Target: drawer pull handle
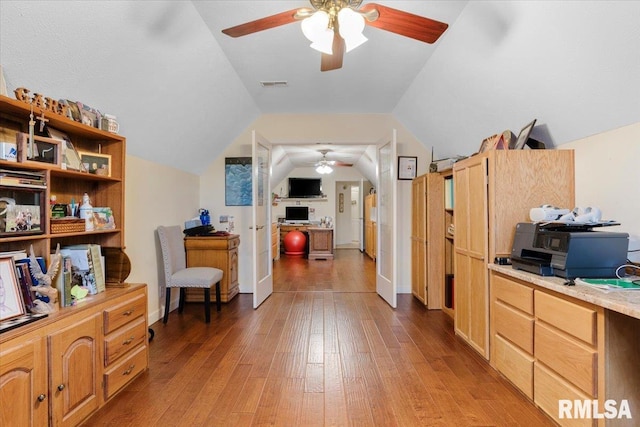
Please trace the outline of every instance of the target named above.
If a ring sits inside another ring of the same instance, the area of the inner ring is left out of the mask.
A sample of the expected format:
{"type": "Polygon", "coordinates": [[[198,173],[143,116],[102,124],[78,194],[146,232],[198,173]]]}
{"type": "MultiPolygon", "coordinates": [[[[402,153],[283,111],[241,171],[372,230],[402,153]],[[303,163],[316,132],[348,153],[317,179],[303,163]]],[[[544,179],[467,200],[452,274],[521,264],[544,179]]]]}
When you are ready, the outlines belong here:
{"type": "Polygon", "coordinates": [[[46,395],[44,394],[40,394],[37,398],[37,399],[39,402],[43,402],[46,398],[46,395]]]}
{"type": "Polygon", "coordinates": [[[129,310],[125,312],[122,314],[125,316],[131,316],[129,315],[133,314],[133,310],[129,310]]]}
{"type": "Polygon", "coordinates": [[[123,340],[123,345],[129,345],[132,341],[133,343],[134,337],[130,337],[130,338],[124,341],[123,340]]]}
{"type": "Polygon", "coordinates": [[[63,384],[61,384],[57,386],[57,388],[59,391],[63,391],[65,389],[65,385],[63,384]]]}
{"type": "Polygon", "coordinates": [[[131,365],[130,365],[128,369],[122,374],[124,375],[130,375],[134,368],[135,368],[135,364],[131,365]]]}

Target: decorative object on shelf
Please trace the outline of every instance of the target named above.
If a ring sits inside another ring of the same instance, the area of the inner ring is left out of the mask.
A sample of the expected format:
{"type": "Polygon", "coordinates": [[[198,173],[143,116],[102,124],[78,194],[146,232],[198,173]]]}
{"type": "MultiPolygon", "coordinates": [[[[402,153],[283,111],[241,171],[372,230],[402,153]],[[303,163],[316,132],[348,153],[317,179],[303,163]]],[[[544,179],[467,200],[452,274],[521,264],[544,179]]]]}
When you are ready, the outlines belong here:
{"type": "Polygon", "coordinates": [[[40,205],[24,205],[8,204],[5,219],[5,229],[0,231],[9,232],[28,232],[41,231],[40,205]]]}
{"type": "Polygon", "coordinates": [[[107,114],[104,114],[101,119],[100,124],[100,129],[105,130],[112,133],[116,133],[116,135],[119,131],[119,125],[117,121],[115,116],[107,114]]]}
{"type": "Polygon", "coordinates": [[[90,199],[87,193],[84,193],[82,199],[82,203],[79,208],[80,218],[85,220],[85,231],[94,231],[94,225],[93,208],[90,202],[90,199]]]}
{"type": "Polygon", "coordinates": [[[413,156],[398,156],[398,180],[412,180],[416,177],[417,167],[417,157],[413,156]]]}
{"type": "Polygon", "coordinates": [[[36,281],[30,291],[36,292],[36,297],[46,297],[44,298],[39,298],[33,301],[34,305],[31,311],[35,313],[48,313],[58,311],[58,290],[51,286],[54,278],[59,270],[61,257],[60,252],[60,245],[57,246],[55,254],[51,255],[51,262],[46,274],[44,273],[34,254],[33,247],[31,244],[29,258],[29,268],[33,277],[36,281]]]}
{"type": "Polygon", "coordinates": [[[209,211],[206,209],[200,209],[199,212],[199,217],[202,225],[209,225],[211,224],[211,220],[209,211]]]}
{"type": "Polygon", "coordinates": [[[68,115],[68,105],[37,93],[33,93],[33,96],[29,95],[30,91],[25,88],[17,88],[14,92],[17,100],[31,105],[44,110],[67,117],[68,115]]]}
{"type": "Polygon", "coordinates": [[[93,212],[94,230],[111,230],[116,228],[115,220],[114,219],[112,209],[109,207],[94,207],[93,212]]]}
{"type": "Polygon", "coordinates": [[[91,152],[78,151],[78,155],[80,156],[80,162],[84,170],[90,173],[98,175],[106,176],[111,177],[111,155],[91,152]]]}
{"type": "Polygon", "coordinates": [[[60,168],[62,163],[61,148],[62,142],[56,139],[29,135],[22,133],[18,133],[16,142],[17,144],[17,160],[22,163],[31,162],[46,163],[60,168]]]}
{"type": "Polygon", "coordinates": [[[50,218],[50,231],[52,234],[69,233],[74,233],[81,232],[85,231],[86,225],[86,220],[74,217],[65,217],[63,218],[50,218]]]}
{"type": "Polygon", "coordinates": [[[0,258],[0,321],[11,319],[25,314],[26,312],[18,282],[13,257],[9,256],[0,258]]]}
{"type": "Polygon", "coordinates": [[[252,206],[252,157],[227,157],[225,160],[225,206],[252,206]]]}

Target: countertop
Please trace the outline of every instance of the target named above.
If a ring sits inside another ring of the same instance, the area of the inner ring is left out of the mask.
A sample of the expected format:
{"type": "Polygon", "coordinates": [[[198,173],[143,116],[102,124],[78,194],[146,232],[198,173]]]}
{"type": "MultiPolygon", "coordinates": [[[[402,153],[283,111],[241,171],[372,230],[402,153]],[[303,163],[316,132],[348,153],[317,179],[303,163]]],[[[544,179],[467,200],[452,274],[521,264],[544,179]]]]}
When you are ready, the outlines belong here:
{"type": "Polygon", "coordinates": [[[516,270],[510,266],[499,265],[495,264],[489,264],[489,269],[523,281],[531,283],[543,288],[551,290],[604,308],[613,311],[638,319],[640,319],[640,291],[604,291],[590,286],[577,284],[574,286],[565,286],[566,279],[553,276],[542,276],[520,270],[516,270]]]}

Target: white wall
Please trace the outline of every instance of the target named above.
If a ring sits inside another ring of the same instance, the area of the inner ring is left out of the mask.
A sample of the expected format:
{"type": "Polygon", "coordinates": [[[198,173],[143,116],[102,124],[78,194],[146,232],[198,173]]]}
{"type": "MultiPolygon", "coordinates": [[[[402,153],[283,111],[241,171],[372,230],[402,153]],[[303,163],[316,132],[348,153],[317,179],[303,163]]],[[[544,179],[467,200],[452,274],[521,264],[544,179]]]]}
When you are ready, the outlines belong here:
{"type": "MultiPolygon", "coordinates": [[[[620,226],[610,227],[602,231],[622,231],[630,234],[630,250],[640,249],[640,196],[638,186],[640,182],[640,168],[638,162],[640,158],[640,122],[638,123],[564,144],[558,148],[575,150],[576,177],[576,204],[581,207],[594,206],[599,207],[603,214],[603,219],[611,219],[621,223],[620,226]]],[[[640,252],[629,253],[630,259],[640,263],[640,252]]]]}
{"type": "MultiPolygon", "coordinates": [[[[214,160],[201,177],[200,182],[201,189],[200,204],[212,212],[212,221],[217,228],[219,215],[235,215],[236,234],[240,234],[239,261],[239,282],[240,292],[246,293],[252,290],[251,252],[252,238],[249,228],[251,221],[251,207],[226,207],[224,199],[224,157],[251,156],[251,131],[255,130],[274,144],[291,143],[298,142],[304,144],[315,142],[343,144],[356,143],[376,143],[386,136],[390,135],[392,129],[397,129],[398,141],[398,155],[418,156],[418,174],[426,173],[431,159],[431,148],[418,140],[390,115],[353,115],[343,114],[321,115],[282,115],[262,115],[229,145],[223,154],[214,160]]],[[[411,293],[410,259],[410,239],[411,209],[400,209],[399,225],[398,272],[398,288],[400,293],[411,293]]],[[[411,206],[411,181],[398,181],[398,191],[400,206],[411,206]]],[[[321,213],[325,208],[335,212],[335,185],[327,187],[328,202],[314,202],[321,213]]],[[[276,184],[272,191],[278,192],[281,185],[276,184]]],[[[343,180],[353,180],[353,176],[344,176],[343,180]]],[[[336,177],[342,176],[344,168],[338,168],[340,173],[336,177]]]]}
{"type": "MultiPolygon", "coordinates": [[[[162,317],[164,308],[163,278],[162,261],[159,244],[155,231],[159,225],[184,225],[185,220],[197,214],[200,190],[198,176],[193,174],[128,155],[126,159],[125,220],[126,233],[125,238],[126,247],[125,251],[131,260],[132,270],[127,281],[133,283],[146,283],[148,287],[148,315],[151,324],[162,317]]],[[[178,296],[174,291],[172,307],[176,307],[178,296]]]]}

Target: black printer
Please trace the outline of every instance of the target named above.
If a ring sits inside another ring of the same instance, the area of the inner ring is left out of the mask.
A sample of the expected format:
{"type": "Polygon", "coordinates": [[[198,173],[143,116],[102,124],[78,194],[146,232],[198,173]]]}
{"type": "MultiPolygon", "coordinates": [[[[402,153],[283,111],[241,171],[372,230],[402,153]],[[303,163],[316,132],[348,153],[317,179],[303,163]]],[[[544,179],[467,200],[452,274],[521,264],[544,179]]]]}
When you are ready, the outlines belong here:
{"type": "Polygon", "coordinates": [[[593,231],[595,225],[581,224],[551,223],[517,223],[511,255],[511,260],[513,268],[530,272],[544,276],[557,276],[569,279],[578,277],[587,278],[600,278],[615,277],[616,269],[627,262],[628,242],[629,237],[627,233],[615,232],[593,231]]]}

